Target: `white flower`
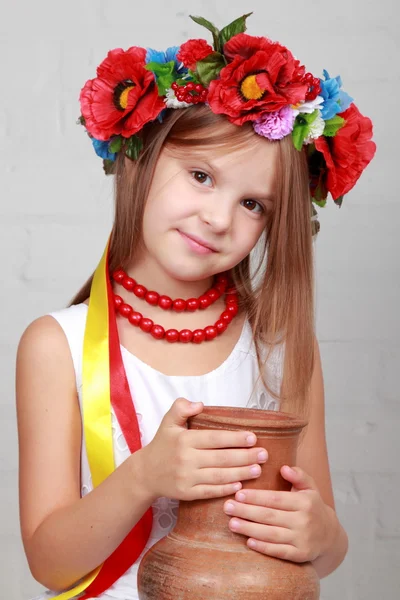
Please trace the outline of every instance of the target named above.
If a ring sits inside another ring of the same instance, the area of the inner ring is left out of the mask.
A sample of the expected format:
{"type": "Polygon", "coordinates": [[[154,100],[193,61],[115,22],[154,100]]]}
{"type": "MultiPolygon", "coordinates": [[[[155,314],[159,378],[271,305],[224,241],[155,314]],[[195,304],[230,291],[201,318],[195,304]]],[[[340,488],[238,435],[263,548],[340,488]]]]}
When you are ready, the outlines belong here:
{"type": "Polygon", "coordinates": [[[305,139],[303,143],[305,144],[309,144],[315,139],[322,135],[325,127],[325,122],[321,115],[321,113],[318,109],[318,114],[316,118],[310,126],[310,131],[309,135],[305,139]]]}
{"type": "Polygon", "coordinates": [[[306,113],[310,114],[314,112],[315,109],[321,109],[324,99],[322,96],[318,96],[313,100],[309,101],[300,103],[296,105],[292,105],[296,117],[300,113],[306,113]]]}
{"type": "Polygon", "coordinates": [[[171,108],[175,109],[180,108],[185,108],[191,106],[191,104],[184,102],[178,101],[172,88],[169,88],[166,92],[166,99],[165,97],[164,101],[166,104],[167,108],[171,108]]]}

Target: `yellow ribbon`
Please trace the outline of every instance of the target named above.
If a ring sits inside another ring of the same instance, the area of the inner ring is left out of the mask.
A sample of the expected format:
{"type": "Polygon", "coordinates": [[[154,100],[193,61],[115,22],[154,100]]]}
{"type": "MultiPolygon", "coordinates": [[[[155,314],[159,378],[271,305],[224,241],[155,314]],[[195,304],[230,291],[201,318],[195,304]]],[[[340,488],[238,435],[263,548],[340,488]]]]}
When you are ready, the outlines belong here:
{"type": "MultiPolygon", "coordinates": [[[[113,472],[115,468],[113,452],[111,418],[109,350],[109,327],[106,270],[106,263],[110,241],[109,239],[101,260],[95,272],[91,290],[84,338],[82,376],[82,406],[84,437],[93,486],[97,486],[113,472]]],[[[70,600],[85,590],[94,580],[101,569],[102,564],[81,580],[75,587],[56,596],[54,600],[70,600]]]]}

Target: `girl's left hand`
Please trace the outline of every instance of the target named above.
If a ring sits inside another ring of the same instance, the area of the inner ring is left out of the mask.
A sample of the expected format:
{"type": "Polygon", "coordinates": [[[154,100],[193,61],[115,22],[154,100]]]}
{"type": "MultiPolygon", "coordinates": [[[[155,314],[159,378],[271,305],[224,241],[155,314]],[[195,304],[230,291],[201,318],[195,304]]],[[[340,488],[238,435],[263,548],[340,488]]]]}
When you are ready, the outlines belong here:
{"type": "Polygon", "coordinates": [[[270,556],[299,563],[314,560],[328,549],[333,542],[336,528],[336,515],[334,510],[324,502],[312,477],[297,467],[282,466],[280,475],[293,484],[291,491],[281,491],[242,489],[235,496],[236,501],[229,500],[224,505],[224,511],[230,516],[229,527],[232,531],[249,537],[247,544],[251,549],[270,556]],[[233,509],[229,511],[229,505],[233,505],[233,509]]]}

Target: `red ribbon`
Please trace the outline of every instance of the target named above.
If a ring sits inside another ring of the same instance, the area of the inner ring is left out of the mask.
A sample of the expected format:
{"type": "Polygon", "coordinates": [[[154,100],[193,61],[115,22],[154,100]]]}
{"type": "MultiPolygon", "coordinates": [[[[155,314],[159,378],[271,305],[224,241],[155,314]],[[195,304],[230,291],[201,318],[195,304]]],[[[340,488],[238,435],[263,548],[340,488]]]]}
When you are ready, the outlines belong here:
{"type": "MultiPolygon", "coordinates": [[[[122,358],[115,313],[112,290],[109,276],[108,259],[107,255],[106,266],[106,274],[108,305],[109,335],[110,379],[110,387],[111,403],[123,434],[131,453],[135,452],[142,447],[138,421],[122,358]]],[[[99,596],[116,582],[135,562],[142,552],[150,536],[153,520],[152,507],[149,508],[117,548],[105,561],[98,575],[85,591],[80,600],[87,600],[99,596]]]]}

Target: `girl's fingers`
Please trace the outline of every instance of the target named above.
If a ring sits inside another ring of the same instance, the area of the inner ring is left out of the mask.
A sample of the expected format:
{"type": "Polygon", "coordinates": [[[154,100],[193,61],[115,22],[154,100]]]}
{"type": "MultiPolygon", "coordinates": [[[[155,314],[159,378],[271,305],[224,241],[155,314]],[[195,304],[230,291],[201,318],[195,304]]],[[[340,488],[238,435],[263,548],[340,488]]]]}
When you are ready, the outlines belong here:
{"type": "Polygon", "coordinates": [[[297,517],[296,512],[287,511],[283,511],[266,507],[245,504],[232,500],[228,500],[224,506],[224,510],[228,516],[235,517],[256,523],[270,526],[281,527],[292,529],[295,527],[295,522],[297,517]],[[233,509],[229,509],[232,505],[233,509]]]}
{"type": "Polygon", "coordinates": [[[196,461],[198,468],[215,467],[223,468],[234,467],[239,467],[249,465],[256,463],[262,464],[267,461],[268,455],[264,449],[259,447],[260,448],[242,449],[229,449],[207,450],[198,450],[196,461]]]}
{"type": "Polygon", "coordinates": [[[232,531],[264,542],[276,544],[293,544],[293,530],[283,527],[279,527],[266,525],[262,525],[234,517],[229,523],[229,527],[232,531]]]}
{"type": "Polygon", "coordinates": [[[255,435],[251,432],[237,431],[209,430],[187,430],[187,433],[184,434],[188,436],[187,442],[189,446],[199,449],[212,449],[235,448],[249,448],[255,446],[257,439],[255,435]]]}
{"type": "Polygon", "coordinates": [[[256,478],[260,475],[261,469],[260,465],[254,464],[249,466],[223,469],[219,468],[205,468],[196,471],[196,485],[202,484],[209,485],[217,485],[233,483],[256,478]]]}
{"type": "Polygon", "coordinates": [[[221,485],[197,485],[192,488],[193,497],[197,499],[204,499],[219,498],[234,495],[236,491],[242,489],[242,485],[239,481],[234,483],[232,483],[221,485]]]}

